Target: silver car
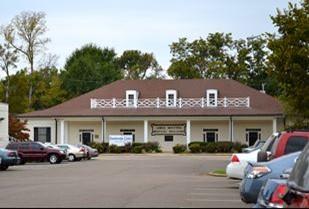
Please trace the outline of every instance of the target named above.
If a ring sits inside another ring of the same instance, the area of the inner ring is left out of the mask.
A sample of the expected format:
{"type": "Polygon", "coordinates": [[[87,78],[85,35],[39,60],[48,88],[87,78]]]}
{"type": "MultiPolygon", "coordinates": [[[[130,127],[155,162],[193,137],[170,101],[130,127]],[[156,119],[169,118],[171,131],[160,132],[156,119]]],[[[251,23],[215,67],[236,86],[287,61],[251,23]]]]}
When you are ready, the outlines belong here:
{"type": "Polygon", "coordinates": [[[62,149],[65,149],[67,153],[68,159],[68,160],[72,162],[73,161],[79,161],[85,157],[85,153],[83,149],[81,148],[79,148],[73,145],[67,144],[59,144],[56,146],[62,149]]]}

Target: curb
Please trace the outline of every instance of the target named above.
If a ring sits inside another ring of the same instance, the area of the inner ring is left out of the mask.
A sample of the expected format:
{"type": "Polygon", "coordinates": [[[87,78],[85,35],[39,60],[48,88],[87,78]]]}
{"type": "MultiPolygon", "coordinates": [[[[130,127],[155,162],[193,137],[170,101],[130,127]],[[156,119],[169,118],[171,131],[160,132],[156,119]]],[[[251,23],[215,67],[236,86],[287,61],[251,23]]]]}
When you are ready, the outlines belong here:
{"type": "Polygon", "coordinates": [[[210,172],[206,174],[210,175],[208,176],[221,177],[227,177],[227,175],[225,174],[219,174],[211,172],[210,172]]]}

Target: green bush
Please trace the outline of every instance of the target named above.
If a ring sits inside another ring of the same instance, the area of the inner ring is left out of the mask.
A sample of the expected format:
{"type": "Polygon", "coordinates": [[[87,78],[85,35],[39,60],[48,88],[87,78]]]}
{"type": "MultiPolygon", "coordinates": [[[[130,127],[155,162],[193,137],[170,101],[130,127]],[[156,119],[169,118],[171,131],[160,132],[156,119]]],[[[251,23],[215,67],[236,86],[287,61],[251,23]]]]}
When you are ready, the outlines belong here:
{"type": "Polygon", "coordinates": [[[108,152],[108,149],[109,145],[110,144],[106,143],[93,142],[90,144],[90,148],[91,147],[98,150],[99,153],[104,153],[108,152]]]}
{"type": "Polygon", "coordinates": [[[233,147],[233,143],[231,142],[223,141],[221,142],[216,142],[216,152],[223,153],[228,153],[232,152],[233,147]]]}
{"type": "Polygon", "coordinates": [[[110,145],[109,148],[109,152],[112,153],[121,153],[121,148],[116,145],[110,145]]]}
{"type": "Polygon", "coordinates": [[[126,146],[121,147],[121,152],[124,153],[131,153],[133,148],[132,144],[131,143],[127,143],[127,144],[124,145],[126,146]]]}
{"type": "Polygon", "coordinates": [[[138,154],[142,153],[144,148],[143,149],[143,145],[139,145],[141,146],[134,146],[133,149],[133,153],[138,154]]]}
{"type": "Polygon", "coordinates": [[[234,152],[238,153],[242,151],[242,144],[238,142],[237,142],[233,144],[233,147],[232,152],[234,152]]]}
{"type": "Polygon", "coordinates": [[[206,148],[207,142],[204,142],[194,141],[190,143],[189,144],[189,148],[191,145],[198,144],[200,146],[201,150],[201,152],[206,152],[206,148]]]}
{"type": "Polygon", "coordinates": [[[187,147],[186,145],[178,144],[174,146],[173,149],[174,153],[182,153],[186,151],[187,147]]]}
{"type": "Polygon", "coordinates": [[[200,153],[201,152],[201,148],[200,144],[195,143],[193,144],[192,144],[189,146],[190,152],[195,153],[200,153]]]}
{"type": "Polygon", "coordinates": [[[149,153],[155,152],[160,149],[159,147],[159,143],[157,142],[148,142],[144,144],[143,143],[143,147],[146,152],[149,153]]]}
{"type": "Polygon", "coordinates": [[[213,153],[217,152],[217,147],[216,143],[212,142],[206,144],[206,148],[205,149],[207,153],[213,153]]]}

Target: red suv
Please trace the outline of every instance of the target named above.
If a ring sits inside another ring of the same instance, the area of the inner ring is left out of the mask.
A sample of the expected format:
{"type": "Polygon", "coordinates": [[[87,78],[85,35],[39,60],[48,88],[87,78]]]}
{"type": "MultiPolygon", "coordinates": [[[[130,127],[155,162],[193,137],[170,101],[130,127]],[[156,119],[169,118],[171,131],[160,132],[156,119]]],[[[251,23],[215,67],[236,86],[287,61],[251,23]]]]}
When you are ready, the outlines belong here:
{"type": "Polygon", "coordinates": [[[289,154],[295,152],[302,151],[306,145],[309,141],[309,131],[301,130],[297,130],[293,131],[286,131],[279,133],[276,134],[275,137],[269,138],[261,149],[261,150],[258,154],[258,159],[257,157],[258,162],[263,162],[289,154]]]}
{"type": "Polygon", "coordinates": [[[62,160],[66,158],[66,155],[62,150],[58,149],[54,149],[47,146],[40,142],[13,142],[9,144],[8,144],[6,148],[7,149],[11,150],[15,150],[17,151],[20,158],[20,164],[24,164],[27,162],[37,161],[38,162],[47,161],[51,163],[49,164],[57,164],[62,162],[62,160]]]}
{"type": "Polygon", "coordinates": [[[287,184],[288,186],[288,190],[284,196],[283,195],[283,199],[288,206],[288,207],[293,208],[309,208],[309,143],[299,157],[291,173],[287,184]]]}

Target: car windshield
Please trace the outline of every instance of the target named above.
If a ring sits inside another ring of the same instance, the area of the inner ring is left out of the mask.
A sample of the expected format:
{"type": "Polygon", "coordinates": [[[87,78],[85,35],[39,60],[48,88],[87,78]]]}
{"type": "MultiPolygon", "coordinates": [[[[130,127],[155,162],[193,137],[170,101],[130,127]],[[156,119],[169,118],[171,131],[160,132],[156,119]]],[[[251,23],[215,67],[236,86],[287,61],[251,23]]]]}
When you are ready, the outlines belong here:
{"type": "Polygon", "coordinates": [[[262,147],[261,150],[262,151],[264,152],[271,151],[274,143],[280,136],[280,134],[278,133],[274,133],[276,134],[271,135],[266,141],[262,147]]]}
{"type": "Polygon", "coordinates": [[[44,147],[45,148],[49,147],[48,146],[41,142],[35,142],[38,144],[44,147]]]}
{"type": "Polygon", "coordinates": [[[289,186],[297,190],[299,190],[305,192],[309,192],[309,183],[308,185],[309,179],[309,144],[307,144],[307,146],[299,157],[294,167],[290,176],[289,182],[289,186]]]}

